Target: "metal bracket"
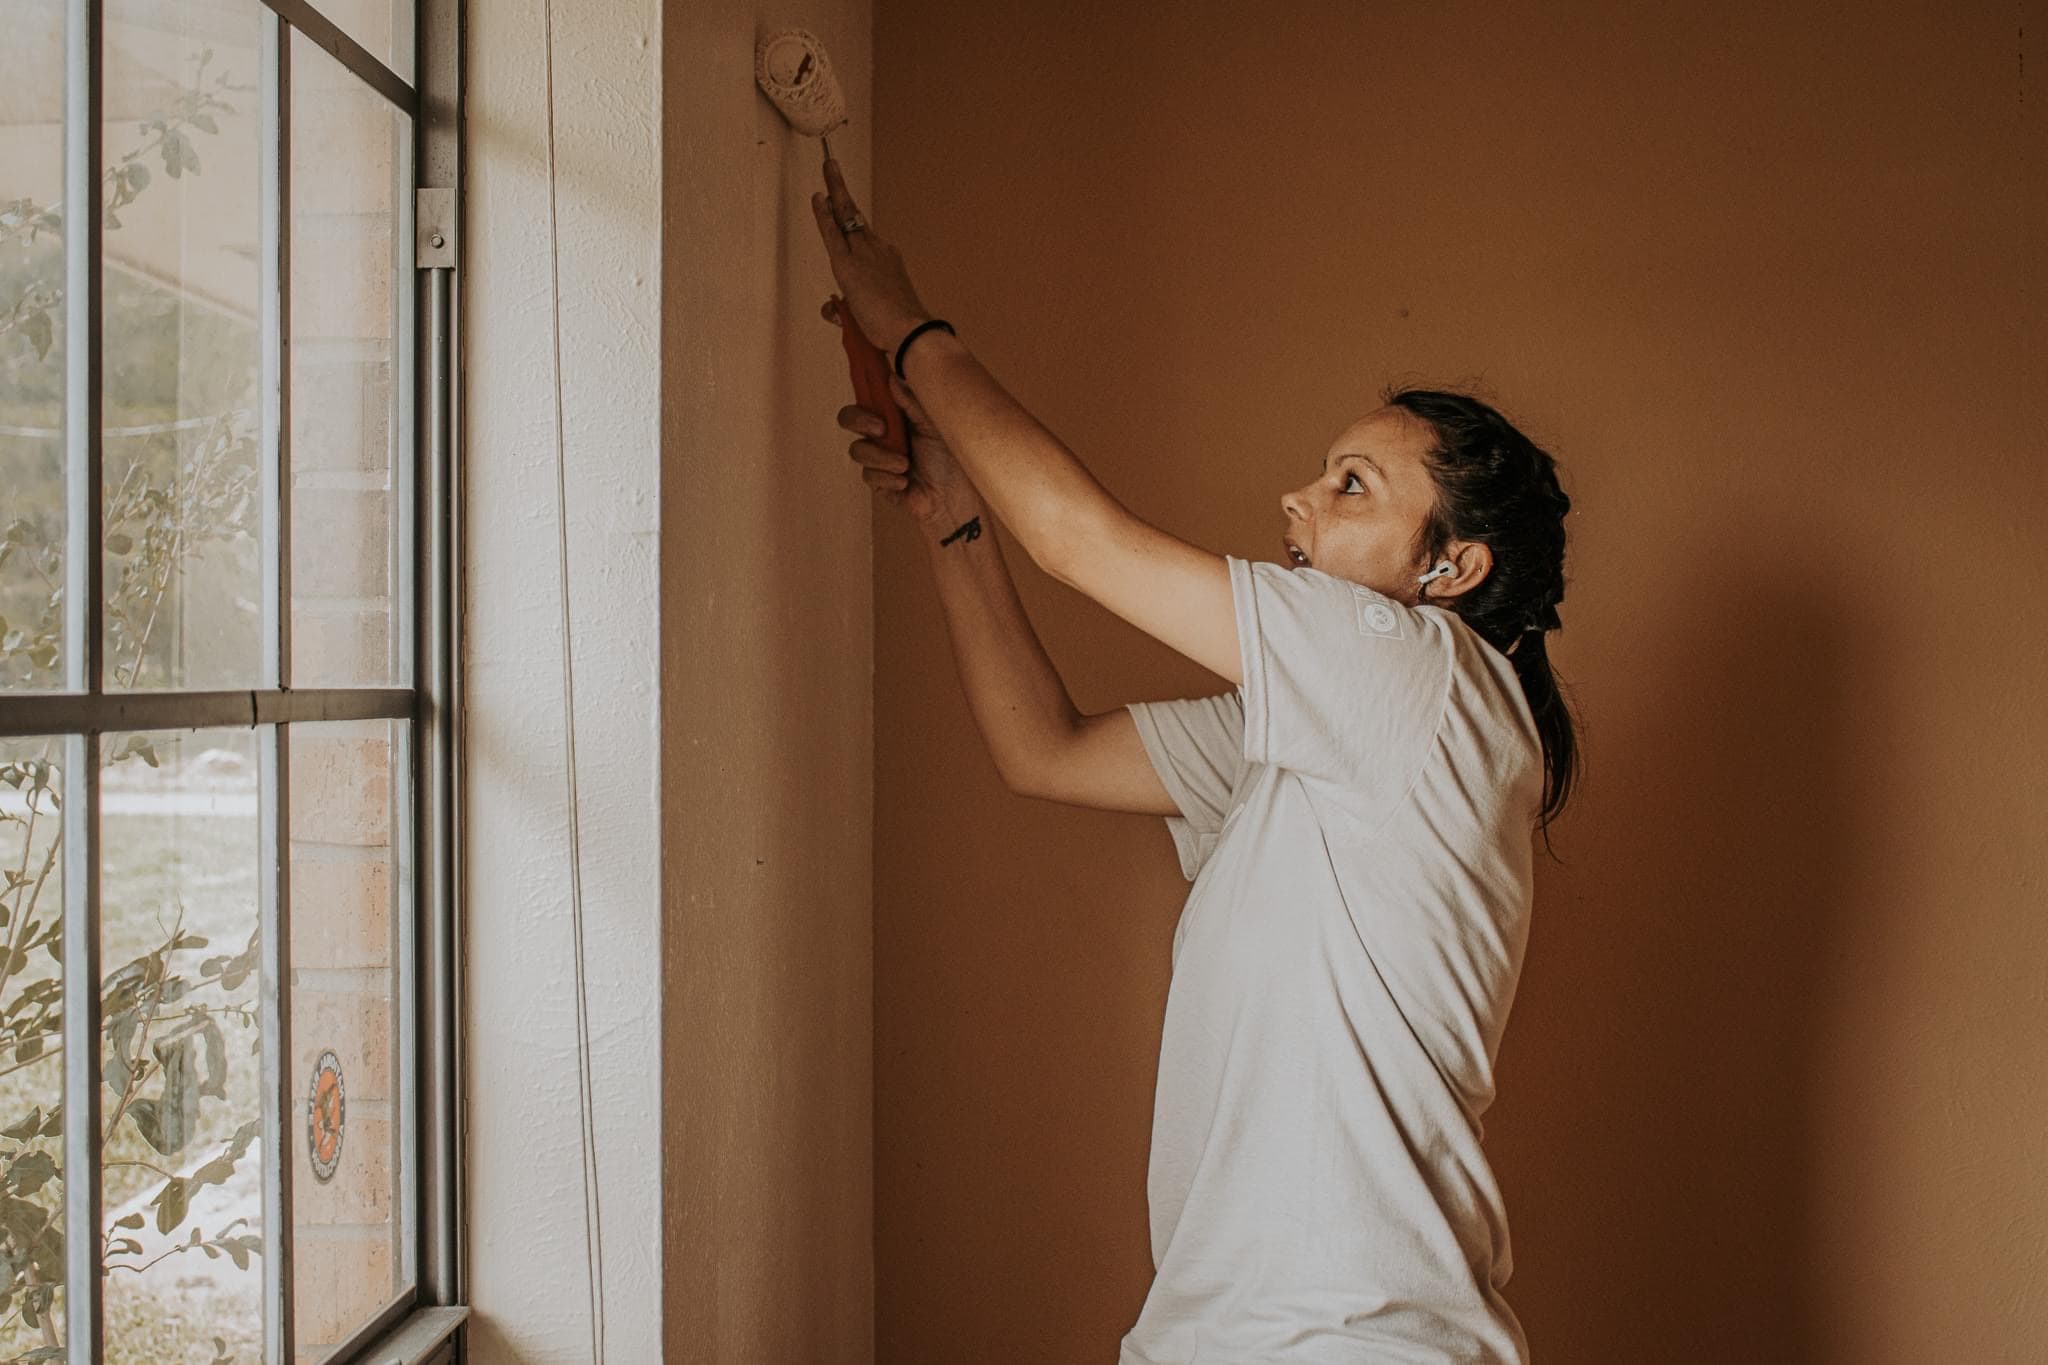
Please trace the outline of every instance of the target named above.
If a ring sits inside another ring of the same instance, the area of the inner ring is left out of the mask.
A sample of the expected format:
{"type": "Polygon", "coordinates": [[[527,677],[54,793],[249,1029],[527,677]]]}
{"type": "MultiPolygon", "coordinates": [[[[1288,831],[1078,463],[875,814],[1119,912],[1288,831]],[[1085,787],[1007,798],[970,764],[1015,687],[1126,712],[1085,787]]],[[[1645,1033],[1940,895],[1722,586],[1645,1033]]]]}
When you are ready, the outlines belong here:
{"type": "Polygon", "coordinates": [[[457,224],[458,218],[455,191],[451,188],[421,188],[416,190],[416,239],[415,266],[421,269],[453,269],[456,265],[457,224]]]}

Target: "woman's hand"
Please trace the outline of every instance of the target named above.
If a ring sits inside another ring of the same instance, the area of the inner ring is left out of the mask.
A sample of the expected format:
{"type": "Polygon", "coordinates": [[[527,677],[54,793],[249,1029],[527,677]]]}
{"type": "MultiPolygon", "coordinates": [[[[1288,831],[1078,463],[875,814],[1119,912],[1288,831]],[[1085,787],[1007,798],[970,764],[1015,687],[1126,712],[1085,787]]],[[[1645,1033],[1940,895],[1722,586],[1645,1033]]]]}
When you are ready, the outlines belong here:
{"type": "MultiPolygon", "coordinates": [[[[856,439],[848,448],[849,457],[862,467],[863,480],[893,506],[901,507],[923,528],[948,534],[963,522],[985,510],[977,493],[909,387],[891,376],[891,394],[907,414],[910,432],[908,456],[889,451],[872,439],[856,439]]],[[[855,404],[840,408],[838,424],[864,438],[879,436],[885,428],[881,414],[855,404]]],[[[822,312],[829,320],[834,306],[828,299],[822,312]]]]}
{"type": "Polygon", "coordinates": [[[878,235],[872,225],[847,234],[838,226],[859,212],[835,158],[824,163],[828,194],[814,194],[811,200],[836,283],[861,331],[885,356],[892,355],[904,336],[930,316],[917,296],[898,250],[878,235]]]}

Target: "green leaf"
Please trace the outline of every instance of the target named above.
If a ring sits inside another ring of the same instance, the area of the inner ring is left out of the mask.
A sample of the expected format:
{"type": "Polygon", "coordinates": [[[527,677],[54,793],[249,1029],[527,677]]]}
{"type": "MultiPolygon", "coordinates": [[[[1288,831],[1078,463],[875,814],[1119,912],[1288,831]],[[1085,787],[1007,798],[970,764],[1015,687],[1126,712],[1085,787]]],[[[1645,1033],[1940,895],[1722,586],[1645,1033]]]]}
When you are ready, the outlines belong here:
{"type": "Polygon", "coordinates": [[[203,113],[197,113],[191,117],[190,122],[193,126],[209,134],[217,134],[219,130],[215,120],[210,115],[203,113]]]}
{"type": "Polygon", "coordinates": [[[166,1145],[159,1113],[159,1105],[156,1100],[144,1098],[133,1101],[126,1111],[127,1115],[150,1146],[159,1152],[168,1155],[174,1150],[166,1145]]]}
{"type": "Polygon", "coordinates": [[[189,1191],[185,1180],[180,1177],[171,1177],[150,1203],[156,1208],[156,1228],[161,1233],[168,1233],[182,1222],[188,1212],[189,1200],[189,1191]]]}
{"type": "Polygon", "coordinates": [[[147,187],[151,180],[151,174],[143,163],[136,161],[128,164],[124,172],[132,193],[138,193],[147,187]]]}
{"type": "Polygon", "coordinates": [[[199,1086],[198,1094],[223,1100],[227,1099],[228,1066],[225,1037],[215,1020],[208,1016],[200,1035],[204,1047],[206,1078],[199,1086]]]}
{"type": "Polygon", "coordinates": [[[240,1126],[230,1143],[230,1149],[233,1159],[238,1160],[246,1153],[250,1145],[261,1135],[261,1119],[252,1119],[240,1126]]]}
{"type": "Polygon", "coordinates": [[[226,990],[233,991],[246,981],[256,968],[254,950],[238,955],[227,963],[220,978],[220,984],[226,990]]]}
{"type": "Polygon", "coordinates": [[[102,1072],[105,1083],[118,1094],[126,1093],[130,1087],[134,1074],[129,1058],[129,1051],[138,1021],[133,1010],[123,1010],[106,1025],[107,1046],[102,1072]]]}
{"type": "Polygon", "coordinates": [[[57,1171],[54,1161],[48,1153],[37,1151],[22,1155],[13,1162],[9,1174],[19,1193],[25,1196],[33,1194],[45,1184],[57,1177],[57,1171]]]}
{"type": "Polygon", "coordinates": [[[42,1112],[39,1105],[30,1111],[28,1116],[10,1127],[0,1130],[0,1135],[16,1141],[27,1141],[36,1135],[42,1120],[42,1112]]]}
{"type": "Polygon", "coordinates": [[[4,1227],[20,1247],[29,1248],[48,1233],[50,1220],[48,1213],[38,1205],[25,1199],[9,1197],[0,1200],[0,1227],[4,1227]]]}
{"type": "Polygon", "coordinates": [[[191,1141],[198,1104],[198,1078],[191,1035],[186,1035],[167,1044],[155,1044],[152,1049],[163,1070],[163,1082],[158,1113],[161,1139],[157,1150],[170,1154],[183,1150],[191,1141]]]}
{"type": "Polygon", "coordinates": [[[124,1229],[139,1229],[144,1225],[145,1217],[141,1212],[134,1212],[115,1221],[113,1226],[124,1229]]]}
{"type": "Polygon", "coordinates": [[[29,314],[22,324],[23,334],[35,350],[38,362],[45,359],[53,343],[54,338],[52,319],[47,311],[37,311],[29,314]]]}
{"type": "Polygon", "coordinates": [[[133,538],[125,533],[115,532],[107,535],[104,540],[104,547],[107,553],[115,555],[127,555],[133,550],[133,538]]]}

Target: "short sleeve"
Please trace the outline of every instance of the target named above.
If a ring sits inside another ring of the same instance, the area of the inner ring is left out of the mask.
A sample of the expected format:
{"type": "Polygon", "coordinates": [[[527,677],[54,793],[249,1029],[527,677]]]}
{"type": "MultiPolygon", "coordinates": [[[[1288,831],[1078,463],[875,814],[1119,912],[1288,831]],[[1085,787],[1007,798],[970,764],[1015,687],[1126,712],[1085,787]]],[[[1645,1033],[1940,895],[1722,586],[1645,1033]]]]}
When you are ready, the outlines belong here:
{"type": "Polygon", "coordinates": [[[1374,821],[1405,795],[1434,741],[1449,698],[1454,642],[1434,608],[1415,608],[1355,582],[1317,570],[1228,557],[1242,670],[1244,756],[1249,762],[1274,764],[1320,781],[1362,819],[1374,821]]]}
{"type": "Polygon", "coordinates": [[[1182,815],[1165,817],[1185,876],[1192,882],[1214,848],[1243,770],[1243,710],[1240,695],[1234,691],[1213,696],[1127,704],[1146,753],[1182,815]]]}

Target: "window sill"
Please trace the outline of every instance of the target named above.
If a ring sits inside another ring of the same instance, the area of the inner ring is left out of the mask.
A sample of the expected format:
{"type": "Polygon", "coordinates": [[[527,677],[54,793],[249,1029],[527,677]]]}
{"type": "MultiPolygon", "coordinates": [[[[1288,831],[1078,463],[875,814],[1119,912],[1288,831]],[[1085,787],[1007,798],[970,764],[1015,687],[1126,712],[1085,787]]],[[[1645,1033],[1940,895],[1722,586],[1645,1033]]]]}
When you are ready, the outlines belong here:
{"type": "Polygon", "coordinates": [[[448,1349],[455,1332],[470,1315],[468,1307],[426,1307],[417,1310],[402,1320],[387,1333],[357,1350],[335,1360],[331,1365],[433,1365],[455,1358],[448,1349]]]}

